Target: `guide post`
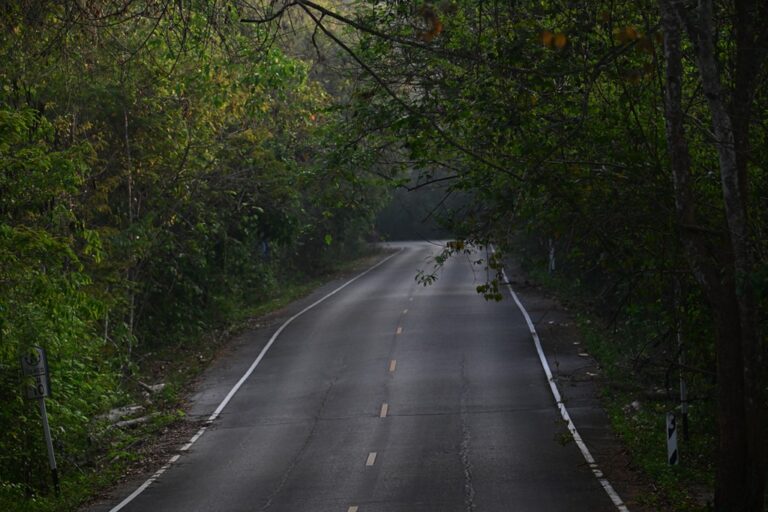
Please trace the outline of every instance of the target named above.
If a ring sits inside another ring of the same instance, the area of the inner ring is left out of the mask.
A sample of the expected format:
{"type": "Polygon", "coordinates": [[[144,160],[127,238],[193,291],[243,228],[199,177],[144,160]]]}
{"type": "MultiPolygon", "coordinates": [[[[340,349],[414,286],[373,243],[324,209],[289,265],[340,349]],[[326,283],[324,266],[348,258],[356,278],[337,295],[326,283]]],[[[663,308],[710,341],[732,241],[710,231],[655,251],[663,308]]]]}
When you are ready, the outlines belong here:
{"type": "Polygon", "coordinates": [[[676,419],[674,413],[667,413],[666,420],[667,444],[668,465],[674,466],[679,464],[679,460],[677,440],[677,428],[676,419]]]}
{"type": "Polygon", "coordinates": [[[31,399],[38,399],[39,406],[48,456],[48,460],[56,495],[60,495],[60,487],[56,462],[45,402],[45,397],[50,396],[51,389],[50,384],[50,377],[45,349],[34,345],[21,358],[21,364],[26,391],[26,398],[31,399]]]}

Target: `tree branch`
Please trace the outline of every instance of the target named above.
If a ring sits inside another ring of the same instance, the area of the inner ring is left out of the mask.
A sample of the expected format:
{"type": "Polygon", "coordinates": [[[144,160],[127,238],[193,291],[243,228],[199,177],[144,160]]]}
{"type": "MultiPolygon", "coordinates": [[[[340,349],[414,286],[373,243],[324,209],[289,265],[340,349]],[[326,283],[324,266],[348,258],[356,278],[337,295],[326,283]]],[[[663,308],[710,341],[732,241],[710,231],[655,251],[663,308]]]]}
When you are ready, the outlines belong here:
{"type": "Polygon", "coordinates": [[[461,144],[448,134],[431,118],[423,114],[399,97],[379,75],[366,63],[347,45],[331,32],[311,10],[306,6],[304,1],[300,1],[298,4],[312,19],[319,27],[323,33],[336,43],[342,49],[379,84],[392,99],[409,113],[415,116],[426,120],[429,124],[441,138],[451,146],[463,153],[491,168],[502,172],[509,175],[515,179],[522,180],[520,176],[480,155],[461,144]]]}

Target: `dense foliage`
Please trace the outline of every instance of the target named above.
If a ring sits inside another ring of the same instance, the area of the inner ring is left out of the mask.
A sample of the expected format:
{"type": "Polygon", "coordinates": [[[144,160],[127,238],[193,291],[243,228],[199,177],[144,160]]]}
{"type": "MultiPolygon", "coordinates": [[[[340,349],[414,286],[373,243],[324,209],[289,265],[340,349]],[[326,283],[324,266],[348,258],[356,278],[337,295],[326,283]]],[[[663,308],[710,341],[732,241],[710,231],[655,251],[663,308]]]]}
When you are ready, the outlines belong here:
{"type": "MultiPolygon", "coordinates": [[[[400,180],[408,167],[421,170],[420,183],[441,183],[472,200],[450,214],[449,221],[462,240],[447,249],[451,254],[471,245],[494,243],[509,252],[525,246],[542,260],[552,253],[551,265],[588,291],[621,342],[623,371],[636,371],[652,395],[660,388],[659,410],[674,410],[678,374],[689,382],[702,450],[694,455],[705,469],[717,468],[715,505],[718,510],[762,510],[766,468],[766,340],[768,183],[766,179],[766,49],[768,13],[764,2],[751,0],[682,2],[675,0],[628,2],[504,1],[389,2],[359,1],[334,10],[316,1],[266,2],[265,18],[303,11],[348,56],[357,88],[352,98],[350,136],[379,150],[393,180],[400,180]]],[[[499,276],[479,290],[498,298],[499,276]]]]}
{"type": "MultiPolygon", "coordinates": [[[[313,272],[354,250],[381,200],[378,179],[414,188],[438,186],[445,225],[460,237],[443,255],[490,243],[507,252],[524,249],[588,295],[622,345],[614,350],[621,372],[635,372],[658,413],[675,409],[676,378],[687,380],[696,422],[689,457],[705,472],[717,471],[714,506],[719,510],[762,510],[766,469],[766,308],[768,304],[766,67],[768,11],[760,0],[638,1],[344,1],[276,0],[257,2],[138,0],[74,1],[10,2],[0,7],[0,262],[0,460],[2,500],[34,497],[42,487],[34,406],[22,400],[16,358],[32,343],[50,350],[56,396],[51,401],[52,421],[69,475],[90,464],[92,417],[118,400],[142,350],[203,331],[235,305],[274,288],[288,271],[313,272]],[[305,58],[318,52],[318,65],[310,70],[305,58]]],[[[493,278],[479,291],[498,298],[500,277],[493,278]]],[[[499,256],[483,264],[498,270],[499,256]]]]}
{"type": "MultiPolygon", "coordinates": [[[[241,14],[233,6],[148,0],[104,2],[6,2],[0,9],[0,480],[0,508],[31,506],[49,486],[37,404],[23,399],[18,357],[33,344],[47,349],[52,375],[53,396],[47,402],[64,483],[86,473],[109,442],[95,416],[123,401],[141,355],[165,345],[180,343],[228,318],[229,310],[270,295],[290,274],[313,276],[360,250],[382,192],[365,179],[349,180],[359,166],[333,160],[325,148],[332,146],[339,117],[331,108],[326,90],[309,78],[309,64],[280,51],[268,30],[239,23],[241,14]]],[[[351,152],[360,161],[364,151],[351,152]]]]}

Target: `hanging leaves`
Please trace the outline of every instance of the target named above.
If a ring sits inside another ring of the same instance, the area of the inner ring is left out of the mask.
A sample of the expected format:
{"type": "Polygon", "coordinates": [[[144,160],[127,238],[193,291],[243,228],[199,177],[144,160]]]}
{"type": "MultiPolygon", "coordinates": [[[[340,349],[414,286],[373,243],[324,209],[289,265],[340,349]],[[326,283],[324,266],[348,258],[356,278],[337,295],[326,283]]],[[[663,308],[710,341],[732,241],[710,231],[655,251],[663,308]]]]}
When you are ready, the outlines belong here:
{"type": "Polygon", "coordinates": [[[567,46],[568,42],[568,38],[565,33],[561,32],[554,33],[548,30],[545,30],[539,33],[539,38],[543,46],[554,49],[561,50],[567,46]]]}
{"type": "Polygon", "coordinates": [[[437,14],[435,8],[428,4],[419,9],[428,29],[420,34],[421,39],[426,42],[431,42],[443,32],[443,24],[437,14]]]}

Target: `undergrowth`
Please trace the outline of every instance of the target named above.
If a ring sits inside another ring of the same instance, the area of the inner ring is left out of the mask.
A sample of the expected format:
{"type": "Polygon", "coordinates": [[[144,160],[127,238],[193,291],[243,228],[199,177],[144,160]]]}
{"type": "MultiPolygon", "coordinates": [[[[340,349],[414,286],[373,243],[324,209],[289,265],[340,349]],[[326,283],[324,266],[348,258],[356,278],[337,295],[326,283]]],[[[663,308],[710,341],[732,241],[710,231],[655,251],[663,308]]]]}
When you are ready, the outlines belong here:
{"type": "MultiPolygon", "coordinates": [[[[309,294],[323,284],[366,267],[380,254],[375,251],[371,251],[363,256],[351,261],[339,263],[323,274],[313,277],[297,276],[274,288],[270,295],[264,295],[248,304],[241,303],[231,304],[227,314],[207,329],[178,338],[171,344],[168,339],[155,345],[156,349],[137,350],[136,361],[124,383],[122,394],[113,400],[114,407],[135,404],[145,407],[141,414],[148,418],[147,422],[132,428],[117,428],[105,419],[91,418],[89,441],[93,446],[89,459],[79,464],[66,460],[68,470],[61,474],[60,495],[56,496],[42,458],[36,472],[37,493],[31,497],[22,487],[3,482],[0,486],[0,510],[12,512],[62,512],[74,510],[123,478],[127,472],[143,472],[157,464],[166,462],[167,457],[162,453],[152,458],[153,443],[168,430],[178,429],[185,423],[184,400],[194,381],[207,367],[227,341],[249,327],[255,319],[276,311],[309,294]],[[145,385],[163,383],[163,388],[156,393],[148,394],[145,385]]],[[[41,425],[38,432],[31,433],[33,440],[43,445],[41,425]]],[[[67,458],[60,443],[55,443],[58,459],[67,458]]],[[[39,425],[39,415],[32,423],[39,425]]]]}
{"type": "Polygon", "coordinates": [[[688,383],[691,401],[688,412],[689,435],[684,437],[678,394],[678,372],[663,367],[663,359],[658,354],[648,355],[645,350],[648,340],[643,338],[642,330],[633,329],[639,321],[640,311],[625,311],[607,316],[599,312],[594,299],[580,282],[556,273],[552,274],[540,267],[528,263],[525,269],[527,275],[576,311],[574,315],[587,350],[598,362],[603,370],[603,378],[599,385],[600,399],[609,417],[614,430],[624,443],[635,466],[652,481],[656,492],[643,498],[645,504],[659,510],[671,510],[683,512],[699,512],[711,509],[714,470],[712,460],[715,440],[714,433],[714,415],[710,383],[694,380],[688,383]],[[679,465],[671,466],[667,464],[666,417],[667,412],[675,412],[678,419],[679,465]]]}

